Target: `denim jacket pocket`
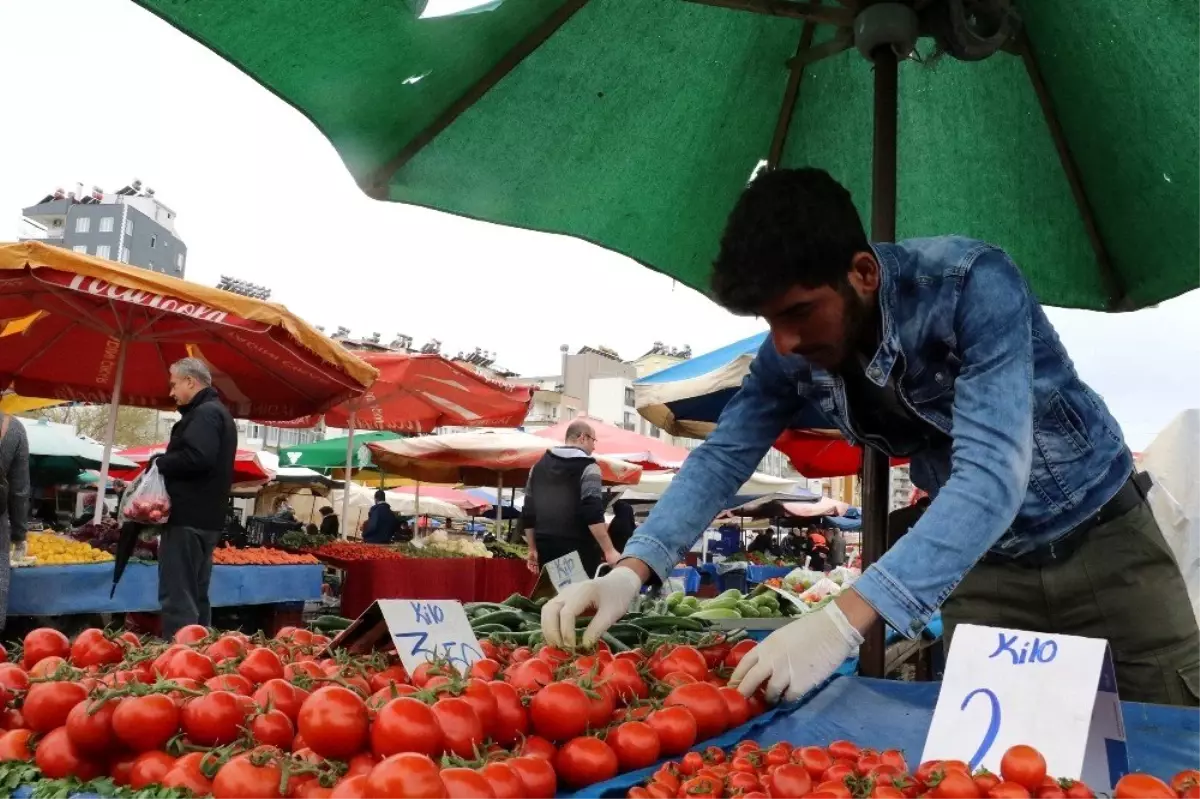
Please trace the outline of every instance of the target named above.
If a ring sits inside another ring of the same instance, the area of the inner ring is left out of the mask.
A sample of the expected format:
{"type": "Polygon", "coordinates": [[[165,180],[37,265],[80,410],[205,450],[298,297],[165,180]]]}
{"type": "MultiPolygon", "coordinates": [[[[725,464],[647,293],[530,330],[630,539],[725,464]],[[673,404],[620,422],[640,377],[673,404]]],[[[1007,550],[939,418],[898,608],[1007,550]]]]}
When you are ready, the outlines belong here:
{"type": "Polygon", "coordinates": [[[1034,477],[1055,503],[1073,507],[1090,476],[1087,470],[1073,468],[1078,462],[1085,461],[1092,452],[1093,446],[1086,433],[1081,416],[1058,390],[1052,392],[1035,420],[1034,435],[1037,452],[1033,469],[1034,477]]]}

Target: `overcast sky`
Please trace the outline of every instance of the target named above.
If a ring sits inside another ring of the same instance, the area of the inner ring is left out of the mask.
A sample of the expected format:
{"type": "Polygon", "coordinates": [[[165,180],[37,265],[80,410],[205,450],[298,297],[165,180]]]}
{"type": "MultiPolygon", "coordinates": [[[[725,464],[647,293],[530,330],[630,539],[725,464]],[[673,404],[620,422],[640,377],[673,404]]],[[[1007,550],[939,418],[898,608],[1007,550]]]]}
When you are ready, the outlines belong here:
{"type": "MultiPolygon", "coordinates": [[[[6,109],[0,131],[0,241],[18,236],[20,211],[59,186],[97,185],[111,192],[138,177],[178,214],[178,232],[189,248],[187,278],[212,285],[222,273],[269,286],[274,298],[327,331],[345,324],[355,336],[409,334],[419,343],[437,337],[448,353],[480,347],[497,353],[498,364],[524,374],[557,374],[560,344],[610,346],[627,358],[639,357],[656,339],[702,353],[763,329],[760,322],[731,316],[697,293],[613,253],[576,240],[509,229],[407,206],[373,202],[360,193],[331,146],[301,116],[223,60],[127,0],[0,0],[0,29],[7,33],[0,55],[0,94],[6,109]]],[[[1181,408],[1200,406],[1200,291],[1159,307],[1125,316],[1054,310],[1050,313],[1083,377],[1109,401],[1134,449],[1141,449],[1181,408]]]]}

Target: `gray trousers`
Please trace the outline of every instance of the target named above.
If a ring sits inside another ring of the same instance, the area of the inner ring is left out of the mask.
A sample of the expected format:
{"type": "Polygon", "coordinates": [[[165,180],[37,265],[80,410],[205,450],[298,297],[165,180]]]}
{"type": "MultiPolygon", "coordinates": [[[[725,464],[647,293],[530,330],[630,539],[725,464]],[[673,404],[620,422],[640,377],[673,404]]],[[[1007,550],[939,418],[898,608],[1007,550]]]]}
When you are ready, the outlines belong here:
{"type": "Polygon", "coordinates": [[[180,628],[192,624],[211,626],[211,610],[209,595],[213,553],[222,532],[194,528],[168,526],[162,533],[159,545],[159,584],[158,589],[161,612],[162,637],[169,641],[180,628]]]}

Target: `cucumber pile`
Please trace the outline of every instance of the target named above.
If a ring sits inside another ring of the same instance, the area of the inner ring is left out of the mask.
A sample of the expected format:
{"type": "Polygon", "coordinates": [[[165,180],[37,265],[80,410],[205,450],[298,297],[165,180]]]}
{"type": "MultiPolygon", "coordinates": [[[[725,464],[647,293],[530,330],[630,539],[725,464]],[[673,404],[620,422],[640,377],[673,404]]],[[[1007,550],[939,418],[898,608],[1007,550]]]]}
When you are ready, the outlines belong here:
{"type": "Polygon", "coordinates": [[[695,620],[717,620],[763,618],[780,618],[788,614],[791,609],[789,604],[782,607],[778,597],[774,592],[764,591],[748,597],[735,589],[730,589],[717,596],[704,601],[678,591],[667,596],[667,607],[671,614],[683,618],[695,620]]]}

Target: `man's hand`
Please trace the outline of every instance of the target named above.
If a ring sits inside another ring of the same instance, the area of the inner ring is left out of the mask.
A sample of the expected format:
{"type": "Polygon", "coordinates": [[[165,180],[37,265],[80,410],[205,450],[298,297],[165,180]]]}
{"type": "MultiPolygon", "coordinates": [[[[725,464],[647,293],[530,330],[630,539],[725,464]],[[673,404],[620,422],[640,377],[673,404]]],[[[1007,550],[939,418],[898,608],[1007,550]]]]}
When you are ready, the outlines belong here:
{"type": "Polygon", "coordinates": [[[609,548],[604,554],[604,561],[610,566],[615,566],[621,559],[621,553],[614,549],[609,548]]]}
{"type": "Polygon", "coordinates": [[[540,570],[538,554],[535,548],[529,547],[526,559],[527,566],[532,574],[538,574],[540,570]]]}
{"type": "Polygon", "coordinates": [[[729,685],[749,697],[765,682],[767,700],[772,703],[781,699],[797,700],[830,676],[863,643],[863,637],[853,626],[836,602],[831,602],[822,609],[805,615],[776,631],[744,656],[730,679],[729,685]]]}
{"type": "Polygon", "coordinates": [[[553,646],[572,648],[576,646],[576,619],[590,609],[594,609],[594,617],[583,634],[582,646],[591,646],[613,624],[627,613],[631,603],[641,590],[643,579],[630,568],[621,566],[598,578],[569,586],[543,607],[541,617],[543,634],[547,643],[553,646]]]}

